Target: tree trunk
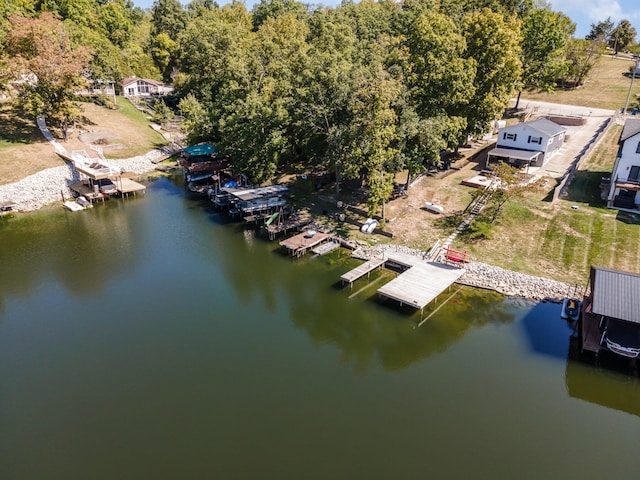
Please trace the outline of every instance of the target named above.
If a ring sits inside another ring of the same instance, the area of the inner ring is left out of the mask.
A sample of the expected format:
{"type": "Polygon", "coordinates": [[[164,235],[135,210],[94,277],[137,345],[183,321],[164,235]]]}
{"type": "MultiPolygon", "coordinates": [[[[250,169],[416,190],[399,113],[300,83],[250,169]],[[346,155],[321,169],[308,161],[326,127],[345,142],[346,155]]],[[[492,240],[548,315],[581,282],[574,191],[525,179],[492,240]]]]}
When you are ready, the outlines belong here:
{"type": "Polygon", "coordinates": [[[410,186],[411,180],[411,173],[408,169],[406,184],[405,185],[405,191],[408,191],[410,186]]]}
{"type": "Polygon", "coordinates": [[[518,109],[521,95],[522,92],[520,90],[518,93],[517,100],[515,106],[516,111],[518,109]]]}

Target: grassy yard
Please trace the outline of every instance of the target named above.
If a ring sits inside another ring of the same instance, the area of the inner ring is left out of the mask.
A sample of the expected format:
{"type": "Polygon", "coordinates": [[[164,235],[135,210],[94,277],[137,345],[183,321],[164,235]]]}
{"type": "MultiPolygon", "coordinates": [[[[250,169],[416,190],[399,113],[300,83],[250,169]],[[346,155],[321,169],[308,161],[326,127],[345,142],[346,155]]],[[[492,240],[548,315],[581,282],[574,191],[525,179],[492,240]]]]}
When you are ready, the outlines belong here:
{"type": "Polygon", "coordinates": [[[606,209],[604,201],[600,199],[600,178],[610,175],[617,149],[617,143],[622,127],[612,126],[600,144],[582,165],[569,189],[568,196],[552,204],[544,198],[550,198],[549,191],[555,187],[555,183],[548,180],[545,189],[508,204],[494,225],[492,239],[473,242],[463,236],[458,239],[455,247],[469,251],[475,259],[505,268],[532,274],[545,276],[580,285],[585,285],[590,265],[595,265],[629,271],[640,271],[640,216],[606,209]]]}
{"type": "MultiPolygon", "coordinates": [[[[104,131],[113,134],[112,145],[103,145],[106,158],[127,158],[143,154],[166,143],[162,136],[149,127],[149,122],[145,115],[139,111],[127,100],[119,97],[117,110],[108,109],[92,103],[82,103],[83,118],[70,133],[67,143],[59,139],[62,146],[69,152],[76,150],[87,150],[89,145],[80,141],[80,133],[84,131],[104,131]]],[[[0,185],[13,182],[44,169],[63,165],[62,160],[55,153],[53,148],[44,138],[37,127],[33,117],[20,109],[16,104],[6,101],[0,103],[0,185]]],[[[50,126],[53,136],[61,137],[60,133],[50,126]]]]}
{"type": "MultiPolygon", "coordinates": [[[[613,57],[602,56],[592,71],[590,77],[582,88],[571,90],[557,90],[551,94],[531,92],[523,92],[522,97],[527,99],[545,101],[555,103],[584,106],[607,109],[618,110],[624,106],[629,89],[631,78],[627,75],[629,67],[634,65],[632,61],[613,57]]],[[[638,104],[636,94],[640,94],[640,79],[636,79],[633,84],[632,93],[630,99],[629,108],[635,108],[638,104]]]]}

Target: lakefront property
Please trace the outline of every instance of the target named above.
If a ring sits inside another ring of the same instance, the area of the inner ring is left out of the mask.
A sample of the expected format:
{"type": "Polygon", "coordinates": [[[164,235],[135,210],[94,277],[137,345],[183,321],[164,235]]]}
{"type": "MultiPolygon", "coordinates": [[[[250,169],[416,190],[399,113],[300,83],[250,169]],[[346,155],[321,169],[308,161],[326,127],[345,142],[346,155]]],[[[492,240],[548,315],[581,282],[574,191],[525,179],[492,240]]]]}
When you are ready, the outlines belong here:
{"type": "Polygon", "coordinates": [[[611,169],[623,125],[639,107],[627,72],[636,60],[624,50],[636,48],[630,22],[594,24],[594,41],[578,39],[569,17],[541,1],[346,1],[337,6],[309,6],[297,0],[246,2],[156,0],[145,10],[134,1],[84,0],[80,2],[4,0],[0,24],[0,480],[171,479],[383,480],[426,477],[449,480],[515,478],[585,480],[597,475],[634,480],[639,472],[640,388],[636,309],[640,260],[640,210],[607,209],[598,186],[611,169]],[[599,54],[612,39],[620,55],[599,54]],[[144,195],[126,198],[134,179],[144,195]]]}

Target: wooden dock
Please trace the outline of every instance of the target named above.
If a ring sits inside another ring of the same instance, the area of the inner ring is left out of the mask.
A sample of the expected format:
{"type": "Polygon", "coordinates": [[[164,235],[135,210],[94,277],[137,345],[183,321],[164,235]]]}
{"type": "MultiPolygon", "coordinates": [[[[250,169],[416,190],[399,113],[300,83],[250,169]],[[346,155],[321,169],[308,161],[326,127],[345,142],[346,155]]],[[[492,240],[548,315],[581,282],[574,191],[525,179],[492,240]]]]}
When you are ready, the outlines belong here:
{"type": "Polygon", "coordinates": [[[350,287],[357,280],[365,275],[369,275],[374,269],[383,267],[387,260],[382,257],[375,257],[353,269],[346,273],[341,276],[342,283],[349,283],[350,287]]]}
{"type": "Polygon", "coordinates": [[[375,269],[386,265],[399,267],[405,270],[390,282],[378,289],[379,295],[398,301],[402,305],[408,305],[421,310],[455,282],[464,273],[464,269],[439,263],[429,262],[420,257],[399,252],[387,252],[381,257],[375,257],[341,276],[342,282],[352,285],[354,281],[368,274],[375,269]]]}
{"type": "Polygon", "coordinates": [[[81,181],[73,184],[69,186],[70,189],[80,195],[83,196],[92,203],[96,200],[100,200],[104,202],[105,195],[101,193],[97,190],[90,187],[86,181],[81,181]]]}
{"type": "Polygon", "coordinates": [[[330,234],[316,231],[311,236],[307,230],[297,235],[281,241],[280,245],[288,249],[291,254],[295,256],[300,256],[305,254],[310,249],[322,243],[330,237],[330,234]]]}
{"type": "Polygon", "coordinates": [[[118,191],[122,197],[127,196],[132,193],[135,196],[137,192],[144,191],[146,190],[146,186],[134,181],[129,178],[125,177],[117,177],[114,182],[118,191]]]}
{"type": "Polygon", "coordinates": [[[409,305],[421,310],[456,281],[465,271],[456,267],[442,264],[419,261],[386,285],[377,290],[380,295],[396,300],[402,305],[409,305]]]}

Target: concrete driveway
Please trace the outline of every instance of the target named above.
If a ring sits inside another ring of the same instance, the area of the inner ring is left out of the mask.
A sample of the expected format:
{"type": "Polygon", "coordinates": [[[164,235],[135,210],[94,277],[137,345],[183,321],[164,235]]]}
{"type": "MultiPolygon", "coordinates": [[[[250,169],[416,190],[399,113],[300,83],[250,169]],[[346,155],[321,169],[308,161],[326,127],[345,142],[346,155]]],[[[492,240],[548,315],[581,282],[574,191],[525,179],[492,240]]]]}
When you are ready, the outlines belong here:
{"type": "MultiPolygon", "coordinates": [[[[599,133],[609,119],[617,115],[617,111],[569,105],[555,104],[546,102],[532,101],[520,98],[519,109],[531,110],[532,118],[552,115],[580,117],[586,120],[586,124],[579,126],[567,126],[567,133],[569,137],[554,157],[541,167],[530,167],[529,173],[538,176],[547,176],[555,178],[561,178],[570,170],[571,166],[581,158],[587,150],[591,143],[595,141],[599,133]]],[[[515,105],[514,99],[511,106],[515,105]]]]}

